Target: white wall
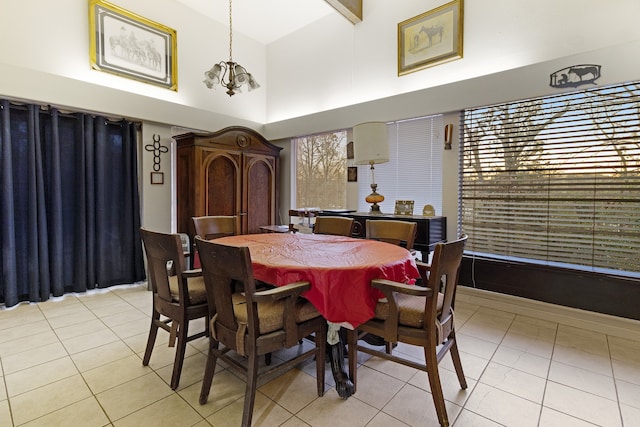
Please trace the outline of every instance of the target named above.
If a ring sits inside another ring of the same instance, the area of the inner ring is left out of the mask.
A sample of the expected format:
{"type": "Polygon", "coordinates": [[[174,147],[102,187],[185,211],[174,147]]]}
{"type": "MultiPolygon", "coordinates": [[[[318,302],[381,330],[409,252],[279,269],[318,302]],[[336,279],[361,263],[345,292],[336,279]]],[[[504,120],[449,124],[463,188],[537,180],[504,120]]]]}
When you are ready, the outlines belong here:
{"type": "MultiPolygon", "coordinates": [[[[171,125],[214,131],[230,125],[243,125],[256,129],[272,140],[350,127],[365,121],[388,121],[431,114],[453,112],[463,108],[558,92],[549,87],[549,74],[573,64],[592,63],[603,65],[600,85],[640,79],[640,26],[636,24],[640,3],[636,0],[614,0],[607,2],[595,0],[465,0],[464,58],[401,77],[397,76],[397,23],[443,4],[442,0],[364,0],[364,21],[354,26],[337,14],[330,15],[266,47],[239,34],[234,34],[234,59],[246,66],[262,85],[261,89],[229,98],[222,90],[210,91],[202,84],[204,70],[228,55],[228,27],[203,18],[181,4],[171,0],[113,0],[117,5],[177,30],[178,48],[178,92],[89,69],[89,49],[88,0],[0,0],[0,95],[143,120],[143,144],[148,142],[154,132],[163,133],[163,142],[171,125]]],[[[165,227],[171,204],[168,170],[165,176],[165,189],[147,185],[150,153],[142,151],[143,223],[165,227]]],[[[446,176],[457,175],[457,157],[454,150],[444,154],[446,176]]],[[[449,219],[449,237],[455,222],[455,198],[446,196],[444,213],[449,219]]],[[[287,187],[280,192],[283,209],[288,209],[287,187]]],[[[457,194],[457,188],[445,188],[445,195],[457,194]]],[[[288,175],[286,156],[280,170],[288,175]]],[[[455,181],[448,177],[445,187],[455,181]]]]}

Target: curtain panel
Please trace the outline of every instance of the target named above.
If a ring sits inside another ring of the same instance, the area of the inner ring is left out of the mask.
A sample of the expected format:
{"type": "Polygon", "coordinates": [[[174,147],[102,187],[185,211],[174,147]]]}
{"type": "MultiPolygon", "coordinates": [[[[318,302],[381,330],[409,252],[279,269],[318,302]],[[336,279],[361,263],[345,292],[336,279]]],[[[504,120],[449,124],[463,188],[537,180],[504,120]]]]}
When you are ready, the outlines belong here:
{"type": "Polygon", "coordinates": [[[140,221],[137,169],[137,124],[125,120],[111,121],[103,117],[82,113],[63,113],[54,108],[44,108],[38,105],[17,105],[3,99],[0,103],[0,240],[2,244],[0,302],[10,307],[22,301],[40,302],[54,296],[140,281],[145,277],[141,240],[139,235],[140,221]]]}

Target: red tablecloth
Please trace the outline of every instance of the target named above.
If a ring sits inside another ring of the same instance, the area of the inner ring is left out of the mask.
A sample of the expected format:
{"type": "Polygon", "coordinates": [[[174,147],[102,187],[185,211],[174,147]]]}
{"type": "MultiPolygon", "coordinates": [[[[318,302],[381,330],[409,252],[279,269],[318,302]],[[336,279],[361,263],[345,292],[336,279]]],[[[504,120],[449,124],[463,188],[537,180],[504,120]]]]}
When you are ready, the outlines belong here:
{"type": "Polygon", "coordinates": [[[298,281],[309,281],[312,286],[304,295],[328,321],[338,323],[345,322],[354,327],[372,318],[377,300],[382,297],[381,293],[370,286],[371,279],[382,278],[402,282],[406,282],[419,276],[415,263],[410,253],[402,247],[376,241],[329,235],[320,235],[299,233],[287,234],[264,233],[257,234],[233,236],[216,239],[216,243],[238,246],[247,246],[250,250],[255,278],[274,285],[279,286],[298,281]]]}

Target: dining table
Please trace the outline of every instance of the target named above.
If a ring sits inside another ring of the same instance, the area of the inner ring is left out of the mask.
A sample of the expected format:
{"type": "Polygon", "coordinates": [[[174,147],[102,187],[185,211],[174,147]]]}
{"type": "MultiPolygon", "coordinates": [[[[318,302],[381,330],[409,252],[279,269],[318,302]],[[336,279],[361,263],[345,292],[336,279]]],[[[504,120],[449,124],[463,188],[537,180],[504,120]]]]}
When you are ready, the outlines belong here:
{"type": "Polygon", "coordinates": [[[353,394],[353,386],[343,366],[344,350],[339,338],[340,327],[352,329],[372,318],[377,302],[384,298],[382,292],[370,286],[373,279],[386,279],[409,284],[419,275],[414,259],[408,250],[399,246],[379,241],[332,235],[297,233],[259,233],[224,237],[214,240],[219,244],[248,247],[251,256],[254,278],[271,285],[280,286],[299,281],[309,281],[311,286],[302,296],[311,302],[328,323],[328,330],[329,358],[338,393],[343,399],[353,394]]]}

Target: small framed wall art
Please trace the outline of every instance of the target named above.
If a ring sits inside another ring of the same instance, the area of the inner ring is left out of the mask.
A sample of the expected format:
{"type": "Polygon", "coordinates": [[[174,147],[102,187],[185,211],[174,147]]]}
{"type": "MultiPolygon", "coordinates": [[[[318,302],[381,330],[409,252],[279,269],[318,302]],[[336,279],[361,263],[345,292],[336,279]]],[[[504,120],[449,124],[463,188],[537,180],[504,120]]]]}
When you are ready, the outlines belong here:
{"type": "Polygon", "coordinates": [[[90,0],[89,14],[90,32],[90,59],[91,67],[98,70],[153,84],[177,91],[177,50],[176,31],[172,29],[102,0],[90,0]]]}
{"type": "Polygon", "coordinates": [[[403,75],[429,67],[461,58],[463,54],[463,0],[454,0],[444,5],[399,23],[398,28],[398,76],[403,75]]]}

